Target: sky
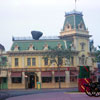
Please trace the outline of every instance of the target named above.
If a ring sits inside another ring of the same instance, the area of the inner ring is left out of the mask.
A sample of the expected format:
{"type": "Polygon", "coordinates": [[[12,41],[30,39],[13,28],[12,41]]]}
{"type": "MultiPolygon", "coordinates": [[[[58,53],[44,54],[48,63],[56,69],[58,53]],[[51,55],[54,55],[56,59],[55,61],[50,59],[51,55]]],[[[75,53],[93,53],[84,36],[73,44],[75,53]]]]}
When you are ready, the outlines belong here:
{"type": "MultiPolygon", "coordinates": [[[[34,30],[40,31],[43,32],[44,37],[45,36],[57,36],[61,35],[59,34],[63,26],[65,18],[65,12],[69,12],[75,9],[75,0],[0,0],[0,44],[4,45],[6,51],[9,51],[11,47],[12,43],[12,37],[27,37],[31,36],[31,31],[34,30]]],[[[94,44],[97,48],[98,45],[100,45],[100,0],[77,0],[76,6],[76,10],[82,12],[84,16],[83,16],[85,24],[89,31],[89,35],[93,35],[91,39],[95,40],[94,41],[94,44]]]]}

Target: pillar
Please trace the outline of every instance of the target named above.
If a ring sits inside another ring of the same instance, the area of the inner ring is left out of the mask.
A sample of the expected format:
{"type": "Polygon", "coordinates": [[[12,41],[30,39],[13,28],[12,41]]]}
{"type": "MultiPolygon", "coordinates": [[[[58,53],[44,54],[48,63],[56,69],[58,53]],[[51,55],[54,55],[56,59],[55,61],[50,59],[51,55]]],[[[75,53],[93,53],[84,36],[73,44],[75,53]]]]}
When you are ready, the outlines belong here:
{"type": "Polygon", "coordinates": [[[41,72],[38,72],[39,83],[40,81],[41,83],[41,72]]]}
{"type": "Polygon", "coordinates": [[[11,84],[11,72],[8,72],[8,84],[11,84]]]}
{"type": "Polygon", "coordinates": [[[25,84],[25,72],[22,72],[22,84],[25,84]]]}
{"type": "Polygon", "coordinates": [[[26,67],[25,66],[24,56],[22,56],[22,68],[26,67]]]}
{"type": "Polygon", "coordinates": [[[38,58],[38,67],[40,68],[42,64],[42,62],[41,64],[42,59],[40,55],[38,58]]]}
{"type": "Polygon", "coordinates": [[[52,83],[55,83],[55,80],[54,71],[52,71],[52,83]]]}
{"type": "Polygon", "coordinates": [[[66,83],[70,83],[70,71],[65,71],[65,81],[66,83]]]}

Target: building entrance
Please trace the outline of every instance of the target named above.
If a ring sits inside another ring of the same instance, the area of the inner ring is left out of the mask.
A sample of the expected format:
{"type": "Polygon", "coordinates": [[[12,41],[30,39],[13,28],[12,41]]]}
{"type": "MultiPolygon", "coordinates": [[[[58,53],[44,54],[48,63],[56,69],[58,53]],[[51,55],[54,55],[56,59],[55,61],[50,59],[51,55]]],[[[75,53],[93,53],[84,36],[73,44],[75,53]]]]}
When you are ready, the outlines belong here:
{"type": "Polygon", "coordinates": [[[26,88],[36,88],[37,77],[36,73],[32,72],[26,72],[26,77],[27,75],[26,82],[26,88]]]}
{"type": "Polygon", "coordinates": [[[28,79],[29,80],[28,83],[28,87],[31,88],[35,88],[35,75],[30,75],[28,79]]]}

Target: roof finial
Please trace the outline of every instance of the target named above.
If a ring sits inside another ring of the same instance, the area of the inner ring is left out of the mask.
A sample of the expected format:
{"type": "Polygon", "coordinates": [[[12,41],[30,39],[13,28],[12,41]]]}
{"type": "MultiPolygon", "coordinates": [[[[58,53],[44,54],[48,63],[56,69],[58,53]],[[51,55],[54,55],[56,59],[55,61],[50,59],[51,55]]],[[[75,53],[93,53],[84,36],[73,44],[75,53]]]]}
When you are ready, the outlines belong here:
{"type": "Polygon", "coordinates": [[[75,0],[75,11],[76,9],[76,4],[77,0],[75,0]]]}

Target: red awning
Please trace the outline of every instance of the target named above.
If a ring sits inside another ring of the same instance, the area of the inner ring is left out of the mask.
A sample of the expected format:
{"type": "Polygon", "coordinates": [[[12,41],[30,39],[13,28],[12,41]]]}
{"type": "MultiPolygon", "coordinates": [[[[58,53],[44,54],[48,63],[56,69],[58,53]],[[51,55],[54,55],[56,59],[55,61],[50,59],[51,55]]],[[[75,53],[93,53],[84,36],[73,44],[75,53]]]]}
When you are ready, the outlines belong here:
{"type": "Polygon", "coordinates": [[[22,75],[22,73],[20,72],[12,72],[11,75],[11,77],[21,77],[22,75]]]}
{"type": "Polygon", "coordinates": [[[58,76],[64,77],[65,75],[65,71],[62,71],[58,72],[58,71],[54,73],[55,77],[59,77],[58,76]]]}
{"type": "Polygon", "coordinates": [[[50,72],[41,72],[41,76],[44,77],[52,77],[52,73],[50,72]]]}

